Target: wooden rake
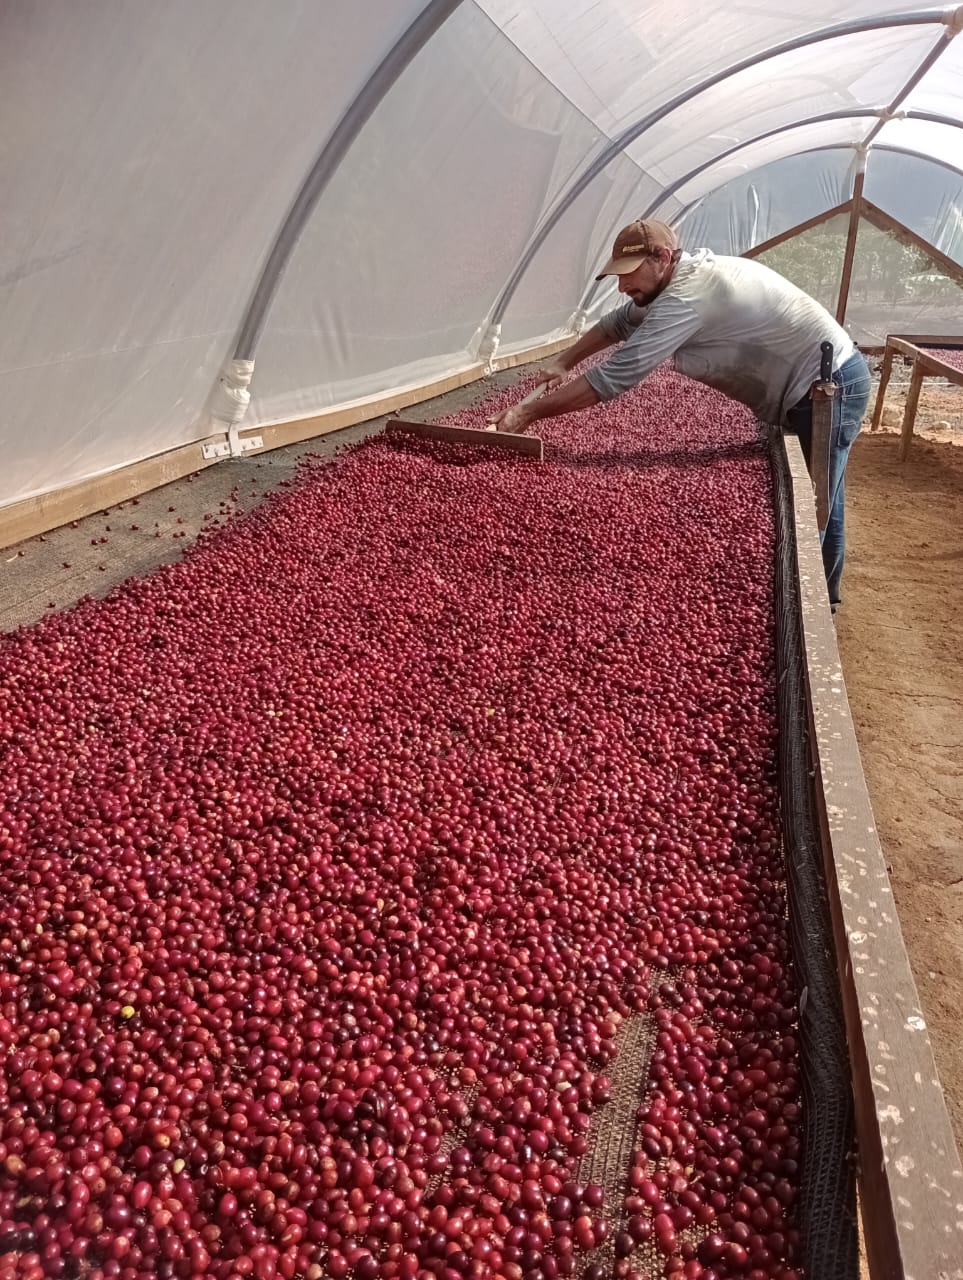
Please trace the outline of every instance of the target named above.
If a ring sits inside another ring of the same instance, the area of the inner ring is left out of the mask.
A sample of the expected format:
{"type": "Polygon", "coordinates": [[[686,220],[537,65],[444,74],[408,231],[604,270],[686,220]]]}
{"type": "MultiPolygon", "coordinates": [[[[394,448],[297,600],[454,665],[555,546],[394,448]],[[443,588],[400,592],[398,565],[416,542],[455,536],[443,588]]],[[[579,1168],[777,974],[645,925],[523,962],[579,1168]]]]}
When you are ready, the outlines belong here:
{"type": "MultiPolygon", "coordinates": [[[[539,437],[498,431],[492,422],[485,428],[470,428],[438,424],[414,422],[393,418],[387,421],[385,431],[400,432],[417,438],[498,448],[524,456],[532,457],[539,461],[544,461],[543,440],[539,437]]],[[[521,405],[529,403],[541,396],[546,388],[541,384],[519,401],[521,405]]]]}

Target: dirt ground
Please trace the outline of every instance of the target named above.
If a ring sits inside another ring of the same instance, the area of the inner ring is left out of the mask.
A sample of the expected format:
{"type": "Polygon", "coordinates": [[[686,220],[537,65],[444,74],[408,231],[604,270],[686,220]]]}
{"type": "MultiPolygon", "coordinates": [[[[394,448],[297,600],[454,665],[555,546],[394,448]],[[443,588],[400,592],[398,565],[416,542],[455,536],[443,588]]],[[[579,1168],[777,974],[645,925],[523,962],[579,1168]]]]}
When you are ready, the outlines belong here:
{"type": "Polygon", "coordinates": [[[959,1147],[963,1150],[963,812],[963,446],[963,390],[924,388],[920,422],[924,438],[915,438],[906,463],[898,461],[898,429],[902,414],[899,390],[887,397],[886,430],[862,434],[854,449],[847,475],[847,565],[837,635],[865,771],[905,938],[959,1147]]]}

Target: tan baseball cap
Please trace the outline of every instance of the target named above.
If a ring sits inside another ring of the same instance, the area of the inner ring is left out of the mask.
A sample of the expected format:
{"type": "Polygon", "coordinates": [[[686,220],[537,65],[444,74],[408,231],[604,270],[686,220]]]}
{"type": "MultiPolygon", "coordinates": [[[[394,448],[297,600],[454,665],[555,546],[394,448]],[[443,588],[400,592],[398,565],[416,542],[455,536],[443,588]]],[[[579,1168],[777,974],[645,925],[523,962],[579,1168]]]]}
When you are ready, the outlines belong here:
{"type": "Polygon", "coordinates": [[[640,219],[628,225],[619,232],[615,240],[611,257],[595,280],[600,280],[609,275],[621,275],[633,271],[658,249],[664,247],[674,252],[679,248],[678,238],[672,228],[663,221],[651,219],[640,219]]]}

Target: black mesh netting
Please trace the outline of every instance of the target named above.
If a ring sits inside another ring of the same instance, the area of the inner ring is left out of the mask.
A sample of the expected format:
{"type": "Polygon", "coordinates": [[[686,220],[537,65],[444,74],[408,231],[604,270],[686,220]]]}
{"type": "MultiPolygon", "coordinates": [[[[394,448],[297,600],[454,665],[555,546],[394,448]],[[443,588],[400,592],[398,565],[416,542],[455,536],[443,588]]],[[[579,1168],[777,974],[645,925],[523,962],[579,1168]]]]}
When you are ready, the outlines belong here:
{"type": "Polygon", "coordinates": [[[839,989],[817,816],[814,805],[800,597],[796,569],[796,545],[790,472],[782,433],[770,434],[776,538],[775,600],[776,604],[780,781],[786,858],[787,893],[794,963],[800,990],[800,1034],[804,1119],[799,1218],[804,1270],[809,1280],[849,1280],[858,1273],[858,1242],[855,1195],[854,1123],[848,1052],[839,989]]]}
{"type": "MultiPolygon", "coordinates": [[[[786,863],[786,891],[793,962],[801,995],[799,1025],[803,1118],[798,1224],[801,1235],[801,1264],[806,1280],[854,1280],[858,1273],[858,1235],[856,1207],[853,1106],[847,1045],[837,975],[810,756],[810,735],[791,481],[782,433],[772,431],[770,444],[776,548],[775,566],[776,659],[778,676],[779,774],[786,863]]],[[[645,1092],[654,1027],[646,1014],[623,1026],[612,1105],[601,1112],[579,1175],[583,1181],[602,1183],[611,1205],[620,1205],[635,1132],[635,1109],[645,1092]]],[[[611,1238],[589,1257],[607,1275],[614,1256],[611,1238]]],[[[635,1259],[656,1268],[662,1264],[653,1246],[637,1249],[635,1259]]],[[[624,1221],[612,1219],[612,1228],[624,1227],[624,1221]]]]}

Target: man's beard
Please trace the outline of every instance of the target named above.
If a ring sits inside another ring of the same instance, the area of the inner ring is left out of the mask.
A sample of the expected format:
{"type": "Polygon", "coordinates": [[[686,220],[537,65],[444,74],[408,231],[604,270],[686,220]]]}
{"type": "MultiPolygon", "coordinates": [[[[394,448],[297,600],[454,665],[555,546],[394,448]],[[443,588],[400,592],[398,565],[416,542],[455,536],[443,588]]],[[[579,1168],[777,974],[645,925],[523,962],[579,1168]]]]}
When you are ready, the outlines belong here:
{"type": "Polygon", "coordinates": [[[663,290],[665,286],[665,272],[656,286],[648,290],[629,290],[628,295],[634,304],[641,307],[650,305],[658,296],[663,290]]]}

